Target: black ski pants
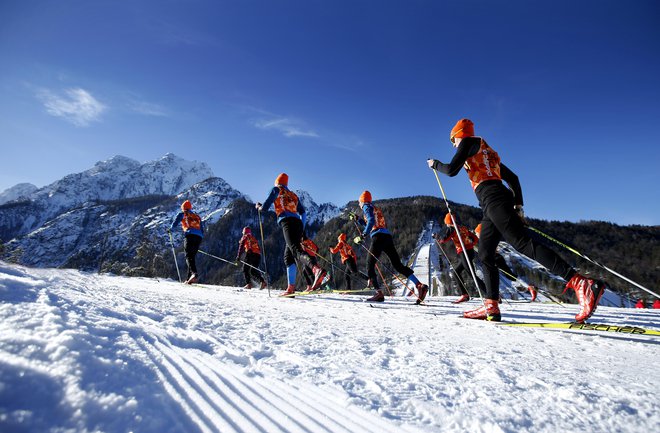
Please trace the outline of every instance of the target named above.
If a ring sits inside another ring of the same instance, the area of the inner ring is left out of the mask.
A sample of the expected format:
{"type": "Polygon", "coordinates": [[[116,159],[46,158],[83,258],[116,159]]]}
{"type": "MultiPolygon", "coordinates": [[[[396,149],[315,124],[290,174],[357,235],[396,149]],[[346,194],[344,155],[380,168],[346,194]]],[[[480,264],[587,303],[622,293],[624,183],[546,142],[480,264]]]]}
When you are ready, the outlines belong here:
{"type": "Polygon", "coordinates": [[[485,280],[487,299],[495,300],[499,298],[499,278],[496,260],[496,250],[499,243],[502,238],[519,252],[545,266],[550,272],[563,278],[568,281],[575,273],[574,269],[552,250],[541,244],[534,242],[531,238],[521,219],[514,210],[514,201],[512,192],[499,181],[487,181],[478,186],[476,191],[483,214],[482,225],[479,246],[479,257],[482,262],[485,280]]]}
{"type": "Polygon", "coordinates": [[[297,263],[302,270],[305,268],[311,268],[317,264],[315,258],[310,256],[303,248],[301,244],[303,235],[303,227],[302,222],[299,218],[291,217],[283,218],[279,223],[285,240],[284,261],[287,267],[297,263]]]}
{"type": "Polygon", "coordinates": [[[196,259],[196,255],[198,251],[202,241],[202,237],[194,234],[185,234],[184,245],[184,252],[185,250],[187,268],[188,268],[186,280],[190,278],[193,274],[197,274],[196,259]]]}
{"type": "Polygon", "coordinates": [[[413,271],[409,268],[402,264],[398,253],[394,245],[392,236],[387,233],[377,233],[371,237],[371,245],[369,249],[370,253],[367,258],[367,273],[372,282],[373,286],[375,290],[380,290],[376,274],[375,268],[377,260],[383,252],[388,256],[391,263],[395,270],[405,276],[406,278],[413,274],[413,271]]]}
{"type": "Polygon", "coordinates": [[[352,275],[359,275],[357,268],[356,258],[350,257],[345,261],[343,262],[345,266],[345,290],[352,290],[352,275]]]}
{"type": "MultiPolygon", "coordinates": [[[[463,273],[467,273],[467,278],[472,280],[472,275],[468,266],[468,263],[464,253],[462,253],[458,255],[459,257],[459,264],[455,268],[456,273],[458,277],[458,282],[460,290],[462,294],[470,296],[466,286],[463,279],[463,273]]],[[[474,264],[475,253],[473,249],[469,249],[467,252],[469,259],[476,276],[476,267],[474,264]]],[[[477,276],[477,282],[482,293],[486,291],[485,283],[477,276]]]]}
{"type": "Polygon", "coordinates": [[[243,265],[243,273],[245,278],[246,284],[251,284],[251,280],[256,280],[263,284],[264,280],[260,272],[254,268],[258,268],[260,264],[261,256],[260,254],[249,251],[245,255],[245,263],[248,263],[243,265]]]}

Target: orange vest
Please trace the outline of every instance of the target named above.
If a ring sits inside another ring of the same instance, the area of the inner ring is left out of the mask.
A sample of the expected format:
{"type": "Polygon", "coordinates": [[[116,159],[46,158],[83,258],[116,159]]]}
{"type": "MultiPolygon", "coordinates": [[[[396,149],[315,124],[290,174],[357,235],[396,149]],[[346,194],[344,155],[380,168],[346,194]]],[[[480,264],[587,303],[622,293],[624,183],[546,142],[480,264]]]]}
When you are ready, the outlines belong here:
{"type": "MultiPolygon", "coordinates": [[[[478,242],[478,238],[464,226],[459,226],[460,235],[462,240],[465,247],[467,251],[474,249],[474,245],[478,242]]],[[[448,240],[451,239],[454,243],[456,249],[456,253],[460,255],[463,251],[457,232],[453,230],[448,240]]]]}
{"type": "Polygon", "coordinates": [[[299,199],[296,194],[289,190],[279,186],[279,193],[274,202],[275,212],[278,217],[283,213],[286,212],[297,214],[297,207],[299,199]]]}
{"type": "Polygon", "coordinates": [[[260,254],[260,248],[257,240],[255,236],[251,234],[245,234],[241,239],[240,244],[242,248],[243,248],[245,252],[250,252],[260,254]]]}
{"type": "Polygon", "coordinates": [[[194,229],[201,230],[201,218],[196,214],[192,212],[188,211],[184,211],[184,215],[181,221],[182,228],[184,232],[190,229],[194,229]]]}
{"type": "MultiPolygon", "coordinates": [[[[382,212],[379,207],[372,206],[374,211],[374,217],[375,221],[371,231],[375,231],[380,229],[384,229],[386,228],[386,224],[385,219],[382,212]]],[[[367,223],[367,219],[365,214],[363,217],[365,221],[367,223]]]]}
{"type": "Polygon", "coordinates": [[[338,243],[335,247],[330,249],[332,254],[340,253],[342,263],[346,262],[349,258],[356,257],[353,248],[347,243],[342,241],[338,243]]]}
{"type": "Polygon", "coordinates": [[[312,257],[316,257],[316,254],[318,250],[318,246],[310,239],[306,239],[301,242],[302,248],[312,257]]]}
{"type": "Polygon", "coordinates": [[[468,157],[464,165],[473,189],[476,189],[479,184],[488,180],[501,180],[500,169],[500,156],[490,147],[489,147],[485,140],[481,139],[481,144],[479,150],[475,155],[468,157]]]}

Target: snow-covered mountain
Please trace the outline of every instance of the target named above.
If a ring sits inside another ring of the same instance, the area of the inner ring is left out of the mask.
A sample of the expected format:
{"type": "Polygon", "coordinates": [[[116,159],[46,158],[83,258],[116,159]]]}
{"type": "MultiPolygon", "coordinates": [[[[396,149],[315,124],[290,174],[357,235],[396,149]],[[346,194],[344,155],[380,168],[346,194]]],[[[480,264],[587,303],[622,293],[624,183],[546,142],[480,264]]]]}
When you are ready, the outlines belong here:
{"type": "Polygon", "coordinates": [[[109,201],[153,195],[175,195],[196,183],[213,176],[211,169],[204,163],[187,161],[172,154],[166,154],[163,158],[142,164],[132,159],[121,156],[116,156],[108,160],[99,162],[92,168],[83,172],[69,175],[45,187],[36,190],[27,196],[29,203],[21,203],[19,207],[21,218],[16,217],[15,208],[7,209],[0,208],[0,239],[9,239],[25,235],[39,228],[55,217],[90,202],[109,201]],[[7,232],[8,227],[12,232],[7,232]]]}
{"type": "Polygon", "coordinates": [[[7,189],[0,194],[0,205],[13,201],[20,200],[25,200],[38,189],[35,185],[28,183],[21,183],[7,189]]]}
{"type": "Polygon", "coordinates": [[[314,201],[309,193],[303,190],[296,190],[295,192],[303,206],[304,206],[307,213],[307,222],[310,224],[318,223],[323,224],[327,222],[331,219],[339,215],[342,211],[335,205],[330,203],[318,204],[314,201]]]}
{"type": "MultiPolygon", "coordinates": [[[[247,200],[246,196],[233,188],[223,179],[216,177],[206,163],[186,160],[172,154],[168,154],[157,160],[143,163],[121,156],[97,163],[94,167],[83,172],[69,175],[43,188],[13,187],[7,197],[23,196],[22,200],[9,202],[0,206],[0,239],[6,243],[6,254],[23,264],[32,266],[71,267],[82,269],[100,268],[103,262],[116,262],[109,268],[120,273],[130,267],[138,249],[150,243],[153,247],[153,256],[170,246],[167,231],[182,202],[188,198],[208,226],[216,223],[230,212],[233,203],[238,199],[247,200]]],[[[307,192],[301,192],[301,199],[307,209],[309,221],[323,223],[339,212],[335,205],[327,204],[317,205],[307,192]]],[[[234,216],[238,220],[232,227],[254,222],[244,211],[234,216]]]]}

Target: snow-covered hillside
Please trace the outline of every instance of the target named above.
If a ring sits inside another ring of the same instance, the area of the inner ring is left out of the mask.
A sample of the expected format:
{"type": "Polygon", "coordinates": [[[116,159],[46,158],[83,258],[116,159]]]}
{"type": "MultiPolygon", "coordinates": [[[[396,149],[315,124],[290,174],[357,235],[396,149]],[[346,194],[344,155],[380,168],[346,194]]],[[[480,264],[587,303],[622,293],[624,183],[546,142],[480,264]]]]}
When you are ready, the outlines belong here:
{"type": "MultiPolygon", "coordinates": [[[[660,379],[655,368],[660,355],[659,337],[613,333],[581,332],[518,328],[458,318],[462,310],[478,304],[454,305],[445,297],[430,298],[426,306],[416,306],[405,298],[391,298],[373,308],[359,296],[338,295],[300,296],[292,300],[268,296],[267,290],[242,291],[234,287],[186,286],[174,282],[91,274],[71,270],[31,269],[0,262],[0,431],[7,432],[296,432],[612,432],[660,431],[660,379]]],[[[535,303],[502,304],[504,320],[569,322],[577,307],[535,303]]],[[[592,320],[610,324],[626,324],[660,330],[660,311],[600,307],[592,320]]]]}

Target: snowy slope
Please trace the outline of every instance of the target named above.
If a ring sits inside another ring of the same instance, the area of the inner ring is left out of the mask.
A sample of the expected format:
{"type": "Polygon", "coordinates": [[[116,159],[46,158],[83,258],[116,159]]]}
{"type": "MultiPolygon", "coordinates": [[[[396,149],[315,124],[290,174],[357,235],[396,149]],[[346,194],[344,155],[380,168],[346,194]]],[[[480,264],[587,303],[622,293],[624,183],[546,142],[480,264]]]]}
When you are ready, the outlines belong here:
{"type": "MultiPolygon", "coordinates": [[[[0,262],[0,431],[53,432],[139,431],[144,432],[553,432],[636,432],[660,430],[660,377],[655,369],[660,350],[658,337],[610,333],[602,334],[514,328],[457,318],[464,307],[451,304],[447,298],[431,298],[426,306],[414,306],[404,298],[393,298],[373,308],[354,295],[300,296],[294,299],[269,298],[266,291],[240,291],[234,287],[184,286],[173,282],[82,273],[78,271],[24,268],[0,262]]],[[[513,303],[502,307],[505,319],[518,321],[539,320],[568,321],[577,308],[548,304],[513,303]]],[[[593,320],[613,324],[625,324],[660,329],[659,311],[600,307],[593,320]]]]}
{"type": "Polygon", "coordinates": [[[35,185],[28,183],[20,183],[0,193],[0,205],[16,200],[23,200],[27,198],[38,189],[35,185]]]}

